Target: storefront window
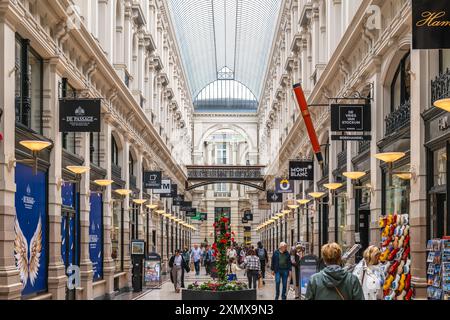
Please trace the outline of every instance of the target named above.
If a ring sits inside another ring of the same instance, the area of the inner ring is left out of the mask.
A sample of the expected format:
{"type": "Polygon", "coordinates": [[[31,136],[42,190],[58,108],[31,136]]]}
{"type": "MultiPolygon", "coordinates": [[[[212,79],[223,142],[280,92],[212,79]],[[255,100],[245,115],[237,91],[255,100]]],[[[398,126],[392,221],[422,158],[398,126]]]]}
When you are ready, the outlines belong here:
{"type": "Polygon", "coordinates": [[[447,168],[446,170],[447,164],[447,155],[446,148],[443,148],[436,151],[434,151],[434,186],[439,186],[446,185],[446,178],[447,172],[446,174],[447,168]]]}
{"type": "Polygon", "coordinates": [[[442,49],[444,50],[440,50],[440,72],[442,73],[446,71],[448,69],[450,69],[450,50],[448,49],[442,49]]]}
{"type": "MultiPolygon", "coordinates": [[[[386,187],[386,214],[402,214],[409,213],[410,184],[410,181],[401,178],[400,175],[392,174],[394,175],[387,174],[385,175],[386,187]]],[[[393,170],[399,172],[406,172],[410,171],[409,165],[393,170]]]]}
{"type": "Polygon", "coordinates": [[[393,80],[391,84],[391,113],[400,106],[404,105],[410,98],[410,87],[411,89],[410,80],[410,71],[411,67],[410,58],[409,52],[402,60],[394,76],[393,80]]]}
{"type": "Polygon", "coordinates": [[[112,225],[113,227],[111,231],[112,247],[112,257],[115,262],[116,267],[116,271],[121,271],[121,215],[121,203],[117,202],[114,202],[113,209],[113,221],[112,225]]]}
{"type": "Polygon", "coordinates": [[[341,195],[337,197],[337,207],[336,224],[337,228],[336,233],[337,243],[341,245],[344,249],[346,247],[345,234],[346,221],[347,201],[346,197],[344,197],[341,193],[341,195]]]}

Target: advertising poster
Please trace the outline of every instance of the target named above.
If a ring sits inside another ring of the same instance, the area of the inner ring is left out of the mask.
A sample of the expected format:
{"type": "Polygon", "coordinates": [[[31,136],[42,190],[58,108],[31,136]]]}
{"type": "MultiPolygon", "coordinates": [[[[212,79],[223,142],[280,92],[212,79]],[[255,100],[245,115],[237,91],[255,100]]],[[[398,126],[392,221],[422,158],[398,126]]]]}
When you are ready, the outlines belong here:
{"type": "Polygon", "coordinates": [[[102,207],[102,197],[101,193],[91,193],[90,200],[90,207],[91,207],[89,219],[90,226],[89,231],[89,251],[90,259],[92,263],[93,267],[94,276],[93,280],[96,281],[102,279],[103,275],[103,257],[102,244],[103,240],[102,207]]]}
{"type": "Polygon", "coordinates": [[[47,227],[48,223],[47,216],[47,178],[46,173],[39,171],[34,175],[32,168],[21,164],[17,164],[15,172],[16,191],[15,198],[16,213],[15,230],[14,255],[17,267],[20,273],[20,278],[24,286],[22,293],[24,296],[45,291],[47,291],[47,227]]]}
{"type": "Polygon", "coordinates": [[[311,277],[316,273],[317,273],[317,267],[312,265],[305,265],[301,267],[300,286],[301,290],[301,294],[304,295],[306,294],[307,286],[308,283],[311,277]]]}
{"type": "MultiPolygon", "coordinates": [[[[62,258],[64,262],[65,266],[69,266],[77,262],[74,259],[76,255],[74,251],[75,249],[75,231],[76,223],[75,221],[76,217],[67,215],[68,211],[63,210],[61,225],[61,250],[62,258]]],[[[65,182],[62,185],[61,191],[62,195],[62,206],[74,212],[75,208],[75,184],[65,182]]]]}
{"type": "Polygon", "coordinates": [[[151,285],[157,283],[159,284],[161,277],[160,272],[161,268],[160,265],[160,261],[145,260],[144,263],[144,282],[146,286],[151,285]]]}

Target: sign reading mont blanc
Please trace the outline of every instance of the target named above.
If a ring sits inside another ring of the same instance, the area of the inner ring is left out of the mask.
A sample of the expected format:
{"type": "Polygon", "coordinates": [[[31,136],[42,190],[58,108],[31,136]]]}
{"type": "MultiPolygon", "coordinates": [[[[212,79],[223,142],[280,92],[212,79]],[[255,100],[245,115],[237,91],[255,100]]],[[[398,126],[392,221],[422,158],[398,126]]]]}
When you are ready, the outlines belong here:
{"type": "Polygon", "coordinates": [[[165,179],[161,181],[161,186],[159,189],[155,189],[154,192],[156,194],[171,194],[171,189],[172,191],[171,184],[171,180],[169,180],[165,179]]]}
{"type": "Polygon", "coordinates": [[[144,185],[144,189],[159,189],[163,186],[161,186],[162,182],[162,173],[159,171],[151,171],[147,172],[144,172],[144,182],[143,180],[144,185]]]}
{"type": "Polygon", "coordinates": [[[267,202],[270,203],[279,203],[283,202],[283,197],[282,193],[277,193],[268,191],[267,194],[267,202]]]}
{"type": "Polygon", "coordinates": [[[450,48],[450,1],[412,0],[412,17],[413,21],[412,25],[413,33],[413,49],[443,49],[450,48]]]}
{"type": "Polygon", "coordinates": [[[371,131],[371,120],[370,105],[359,104],[347,105],[339,105],[335,104],[331,106],[331,130],[334,131],[361,132],[367,131],[371,131]]]}
{"type": "Polygon", "coordinates": [[[60,115],[59,128],[60,132],[101,132],[101,100],[97,99],[85,99],[63,100],[60,100],[60,115]]]}
{"type": "Polygon", "coordinates": [[[314,178],[314,162],[312,161],[291,161],[289,164],[289,179],[291,180],[312,181],[314,178]]]}
{"type": "Polygon", "coordinates": [[[275,180],[275,189],[277,193],[294,193],[292,181],[282,178],[278,178],[276,179],[275,180]]]}

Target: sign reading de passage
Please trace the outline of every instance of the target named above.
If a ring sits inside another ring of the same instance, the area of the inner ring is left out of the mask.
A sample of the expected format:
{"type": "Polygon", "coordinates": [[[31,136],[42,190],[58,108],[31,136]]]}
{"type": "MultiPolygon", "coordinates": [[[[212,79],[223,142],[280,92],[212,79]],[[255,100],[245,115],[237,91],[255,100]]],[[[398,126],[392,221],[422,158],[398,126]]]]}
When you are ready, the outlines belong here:
{"type": "Polygon", "coordinates": [[[312,161],[291,161],[289,164],[289,179],[291,180],[310,181],[314,180],[314,162],[312,161]]]}
{"type": "Polygon", "coordinates": [[[443,49],[450,48],[450,1],[412,0],[412,17],[413,49],[443,49]]]}
{"type": "Polygon", "coordinates": [[[60,106],[60,115],[59,128],[60,132],[101,132],[101,99],[75,99],[69,100],[61,99],[59,104],[60,106]]]}
{"type": "Polygon", "coordinates": [[[370,104],[365,105],[361,104],[344,105],[333,104],[331,107],[331,131],[343,131],[358,132],[371,131],[371,117],[370,104]]]}

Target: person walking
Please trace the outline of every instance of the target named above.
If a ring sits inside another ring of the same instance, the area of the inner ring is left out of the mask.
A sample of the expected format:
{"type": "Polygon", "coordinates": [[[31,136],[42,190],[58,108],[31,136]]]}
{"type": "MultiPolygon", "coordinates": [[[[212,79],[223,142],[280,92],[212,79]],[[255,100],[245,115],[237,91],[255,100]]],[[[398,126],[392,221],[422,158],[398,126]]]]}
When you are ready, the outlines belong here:
{"type": "Polygon", "coordinates": [[[169,266],[171,269],[171,278],[172,282],[174,285],[176,293],[179,293],[180,291],[181,284],[182,280],[182,276],[183,270],[184,270],[188,271],[187,266],[182,254],[181,254],[180,250],[177,249],[174,255],[170,258],[169,262],[169,266]]]}
{"type": "Polygon", "coordinates": [[[242,264],[241,268],[245,268],[248,280],[249,286],[248,284],[249,289],[257,289],[257,284],[259,276],[261,269],[260,260],[255,251],[250,249],[248,251],[243,264],[242,264]]]}
{"type": "Polygon", "coordinates": [[[205,250],[203,254],[204,268],[205,266],[206,275],[210,275],[211,271],[210,269],[211,265],[212,252],[211,251],[209,245],[206,245],[205,248],[205,250]]]}
{"type": "Polygon", "coordinates": [[[308,282],[305,300],[364,300],[364,294],[358,279],[355,275],[343,269],[342,265],[342,248],[336,243],[323,245],[321,251],[325,267],[322,271],[313,275],[308,282]]]}
{"type": "Polygon", "coordinates": [[[385,280],[384,272],[382,270],[379,263],[379,260],[381,253],[380,249],[376,246],[371,245],[365,250],[363,254],[363,258],[355,267],[353,273],[358,279],[363,291],[365,300],[383,300],[383,287],[385,280]]]}
{"type": "MultiPolygon", "coordinates": [[[[189,268],[189,272],[190,270],[190,253],[187,247],[184,247],[184,249],[182,253],[181,253],[183,257],[187,268],[189,268]]],[[[185,268],[183,268],[182,271],[181,288],[185,288],[185,280],[184,282],[185,276],[185,268]]]]}
{"type": "Polygon", "coordinates": [[[266,266],[269,261],[267,250],[264,248],[262,242],[260,242],[262,241],[258,242],[256,251],[258,256],[260,260],[261,269],[261,273],[263,285],[265,285],[265,278],[266,266]]]}
{"type": "Polygon", "coordinates": [[[197,244],[194,244],[194,248],[192,250],[191,255],[191,259],[194,263],[195,270],[196,274],[196,276],[199,276],[200,274],[200,267],[202,251],[197,244]]]}
{"type": "Polygon", "coordinates": [[[292,278],[292,280],[295,290],[295,298],[296,300],[300,299],[300,290],[299,286],[300,278],[299,280],[300,272],[300,265],[302,246],[299,244],[297,245],[291,249],[291,263],[293,267],[294,271],[292,278]]]}
{"type": "Polygon", "coordinates": [[[288,279],[291,275],[292,263],[291,265],[290,255],[287,249],[288,245],[284,242],[280,242],[279,249],[275,251],[272,257],[271,267],[272,273],[275,277],[276,287],[275,300],[279,300],[280,294],[280,284],[282,284],[282,291],[281,295],[283,300],[287,300],[287,285],[288,279]]]}
{"type": "Polygon", "coordinates": [[[237,257],[237,252],[234,247],[233,245],[228,249],[227,254],[228,259],[232,259],[232,258],[236,259],[237,257]]]}
{"type": "Polygon", "coordinates": [[[229,261],[227,269],[227,277],[228,281],[237,281],[237,271],[240,270],[241,270],[238,266],[236,262],[236,258],[230,258],[229,261]]]}

